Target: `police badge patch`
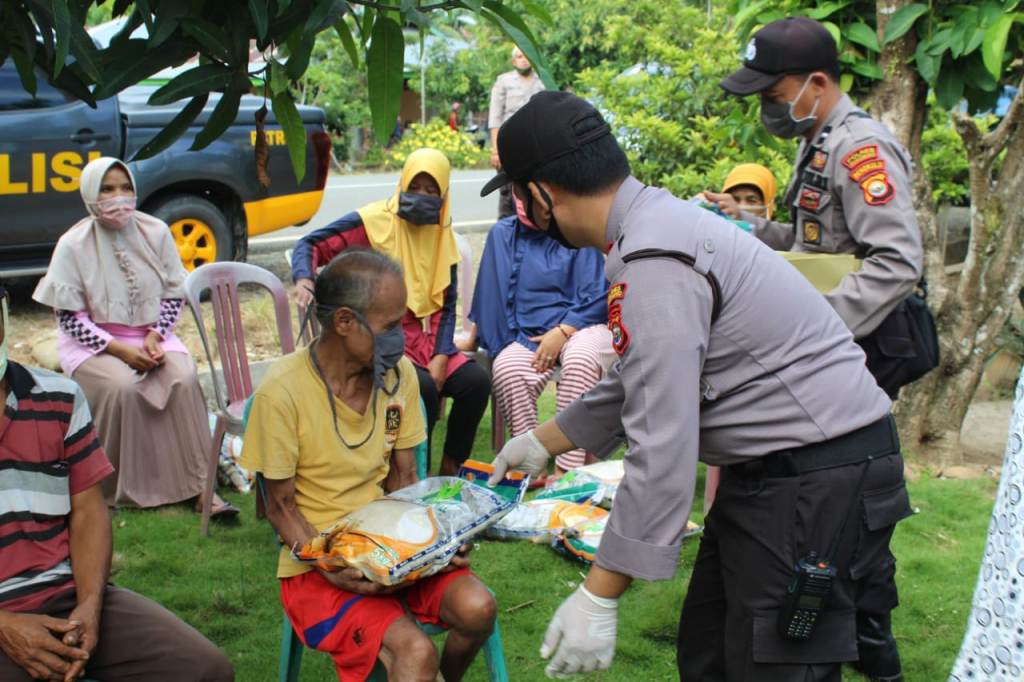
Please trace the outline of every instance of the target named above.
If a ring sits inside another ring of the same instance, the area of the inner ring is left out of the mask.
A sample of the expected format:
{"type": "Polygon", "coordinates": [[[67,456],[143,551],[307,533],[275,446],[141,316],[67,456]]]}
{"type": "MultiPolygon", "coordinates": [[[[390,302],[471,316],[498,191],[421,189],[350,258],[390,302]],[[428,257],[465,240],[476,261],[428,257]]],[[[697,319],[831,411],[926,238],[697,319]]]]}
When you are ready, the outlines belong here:
{"type": "Polygon", "coordinates": [[[887,174],[882,171],[869,176],[862,181],[860,185],[863,191],[865,202],[873,206],[883,205],[891,201],[895,195],[895,191],[888,179],[887,174]]]}
{"type": "Polygon", "coordinates": [[[809,221],[805,221],[803,224],[803,240],[804,244],[821,245],[821,228],[819,222],[809,221]]]}
{"type": "Polygon", "coordinates": [[[621,308],[618,304],[609,309],[608,327],[612,335],[612,340],[613,348],[618,355],[622,356],[628,348],[630,339],[629,334],[622,320],[621,308]]]}
{"type": "Polygon", "coordinates": [[[822,192],[805,187],[800,190],[798,206],[813,213],[818,213],[821,207],[822,192]]]}
{"type": "Polygon", "coordinates": [[[608,296],[608,328],[612,334],[613,348],[618,355],[622,356],[629,346],[629,334],[622,320],[621,301],[625,298],[627,286],[623,281],[610,286],[608,296]]]}
{"type": "Polygon", "coordinates": [[[813,155],[809,165],[810,168],[815,171],[820,172],[824,170],[828,160],[829,153],[822,150],[816,150],[813,155]]]}
{"type": "Polygon", "coordinates": [[[386,410],[385,415],[385,436],[386,442],[390,445],[394,443],[397,439],[401,425],[402,417],[402,407],[399,405],[389,405],[386,410]]]}

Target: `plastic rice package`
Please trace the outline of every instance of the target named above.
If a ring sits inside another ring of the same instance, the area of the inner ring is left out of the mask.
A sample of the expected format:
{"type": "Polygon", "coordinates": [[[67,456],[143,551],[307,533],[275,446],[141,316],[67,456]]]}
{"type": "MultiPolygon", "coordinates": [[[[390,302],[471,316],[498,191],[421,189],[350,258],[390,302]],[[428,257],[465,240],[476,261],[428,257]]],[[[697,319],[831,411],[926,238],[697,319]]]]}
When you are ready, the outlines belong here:
{"type": "Polygon", "coordinates": [[[610,501],[610,489],[595,476],[575,470],[571,470],[547,485],[544,490],[535,496],[533,500],[561,500],[579,503],[589,502],[601,506],[603,502],[610,501]]]}
{"type": "Polygon", "coordinates": [[[565,529],[552,543],[555,548],[587,564],[592,563],[597,553],[609,517],[606,516],[565,529]]]}
{"type": "Polygon", "coordinates": [[[530,477],[524,472],[509,470],[498,484],[493,487],[488,486],[487,481],[494,472],[493,464],[470,459],[464,462],[457,473],[458,478],[463,479],[484,487],[505,499],[517,502],[521,502],[528,488],[530,477]]]}
{"type": "Polygon", "coordinates": [[[559,479],[551,488],[558,490],[558,486],[577,487],[595,482],[599,484],[592,499],[594,503],[607,509],[612,507],[617,490],[624,476],[624,461],[620,460],[604,460],[577,468],[569,472],[559,479]],[[571,474],[572,478],[566,479],[571,474]]]}
{"type": "Polygon", "coordinates": [[[492,537],[512,539],[528,539],[540,542],[546,542],[552,540],[567,528],[607,517],[609,512],[590,503],[581,504],[559,500],[532,500],[517,506],[489,529],[487,534],[492,537]]]}
{"type": "Polygon", "coordinates": [[[302,547],[293,549],[293,557],[300,562],[313,564],[325,570],[337,570],[343,567],[357,568],[368,580],[385,585],[396,585],[434,574],[446,567],[460,547],[511,511],[517,503],[502,498],[488,489],[454,477],[429,478],[380,498],[345,516],[302,547]]]}

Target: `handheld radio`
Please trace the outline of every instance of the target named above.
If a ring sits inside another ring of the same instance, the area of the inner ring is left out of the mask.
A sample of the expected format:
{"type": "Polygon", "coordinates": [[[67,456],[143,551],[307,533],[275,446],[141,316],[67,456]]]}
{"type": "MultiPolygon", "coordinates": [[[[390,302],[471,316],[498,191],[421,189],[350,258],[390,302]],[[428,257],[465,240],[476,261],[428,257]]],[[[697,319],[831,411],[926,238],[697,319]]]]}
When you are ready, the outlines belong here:
{"type": "Polygon", "coordinates": [[[864,467],[842,523],[831,543],[825,556],[819,559],[817,551],[811,551],[794,565],[794,574],[778,612],[777,628],[781,636],[787,639],[801,641],[809,640],[813,635],[818,617],[823,610],[838,571],[832,563],[844,533],[847,522],[855,510],[860,498],[860,492],[872,461],[874,457],[867,457],[867,463],[864,467]]]}
{"type": "Polygon", "coordinates": [[[778,629],[781,635],[788,639],[805,641],[809,639],[813,633],[818,615],[822,610],[837,573],[836,569],[826,560],[819,560],[816,553],[812,551],[796,564],[793,578],[789,586],[778,616],[778,629]]]}

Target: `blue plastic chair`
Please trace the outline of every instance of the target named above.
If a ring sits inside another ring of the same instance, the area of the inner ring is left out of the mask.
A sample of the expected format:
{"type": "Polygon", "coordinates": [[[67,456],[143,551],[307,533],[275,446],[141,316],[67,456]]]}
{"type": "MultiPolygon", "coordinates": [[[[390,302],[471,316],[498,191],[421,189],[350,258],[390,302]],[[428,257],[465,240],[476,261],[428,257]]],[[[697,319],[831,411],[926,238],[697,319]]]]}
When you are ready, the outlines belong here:
{"type": "MultiPolygon", "coordinates": [[[[304,645],[292,626],[286,614],[282,613],[282,630],[279,663],[279,682],[298,682],[304,645]]],[[[509,679],[498,622],[495,621],[494,630],[482,648],[491,682],[509,682],[509,679]]],[[[427,444],[425,440],[415,450],[418,474],[421,479],[427,477],[427,444]]],[[[387,682],[386,670],[379,660],[366,682],[387,682]]],[[[444,632],[444,628],[432,624],[418,623],[422,630],[430,636],[444,632]]],[[[265,504],[265,492],[262,475],[257,474],[256,481],[258,501],[265,504]]],[[[242,421],[244,429],[247,424],[252,403],[251,395],[245,402],[242,421]]],[[[421,399],[420,405],[425,417],[425,408],[421,399]]]]}

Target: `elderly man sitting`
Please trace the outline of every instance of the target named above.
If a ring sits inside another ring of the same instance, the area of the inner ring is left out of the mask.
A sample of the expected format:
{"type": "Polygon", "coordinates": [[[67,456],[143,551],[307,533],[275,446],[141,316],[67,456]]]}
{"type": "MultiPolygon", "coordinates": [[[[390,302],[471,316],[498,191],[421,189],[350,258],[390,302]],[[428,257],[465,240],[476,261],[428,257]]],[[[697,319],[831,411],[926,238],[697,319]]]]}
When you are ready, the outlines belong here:
{"type": "Polygon", "coordinates": [[[366,679],[380,656],[391,680],[435,680],[439,669],[447,682],[458,682],[493,628],[496,605],[486,587],[469,571],[467,558],[458,555],[448,570],[396,590],[370,582],[353,568],[330,573],[292,560],[288,548],[304,543],[341,517],[390,491],[417,481],[414,448],[426,439],[415,367],[403,356],[404,340],[401,321],[406,309],[406,290],[400,266],[383,253],[352,248],[335,257],[318,276],[315,285],[316,313],[323,331],[311,346],[276,361],[254,396],[245,437],[243,466],[264,476],[267,494],[267,516],[283,542],[277,570],[284,609],[305,645],[332,654],[341,681],[366,679]],[[405,610],[421,621],[446,624],[450,629],[440,662],[431,641],[405,610]]]}
{"type": "Polygon", "coordinates": [[[111,525],[100,482],[114,471],[99,442],[82,389],[74,381],[44,370],[24,366],[7,360],[7,293],[0,289],[3,313],[0,328],[0,402],[6,409],[0,420],[0,680],[11,682],[33,679],[70,681],[84,674],[109,682],[144,680],[148,682],[225,682],[235,679],[228,657],[198,632],[155,603],[132,592],[108,584],[112,550],[111,525]]]}

